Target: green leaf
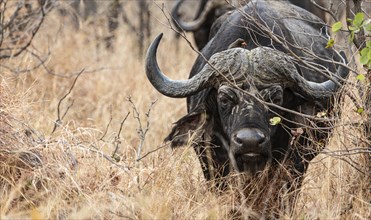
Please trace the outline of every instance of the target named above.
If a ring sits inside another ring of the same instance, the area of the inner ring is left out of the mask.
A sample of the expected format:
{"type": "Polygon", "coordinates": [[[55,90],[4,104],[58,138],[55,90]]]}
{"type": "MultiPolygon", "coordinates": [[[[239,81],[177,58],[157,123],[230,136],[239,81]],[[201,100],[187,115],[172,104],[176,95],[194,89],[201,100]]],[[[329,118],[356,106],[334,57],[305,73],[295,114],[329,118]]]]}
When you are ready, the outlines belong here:
{"type": "Polygon", "coordinates": [[[358,32],[360,29],[359,27],[351,26],[348,27],[350,31],[358,32]]]}
{"type": "Polygon", "coordinates": [[[357,111],[357,113],[362,114],[364,112],[364,108],[358,108],[357,111]]]}
{"type": "Polygon", "coordinates": [[[369,61],[368,57],[366,56],[361,56],[360,59],[360,63],[364,65],[366,65],[369,61]]]}
{"type": "Polygon", "coordinates": [[[327,116],[327,112],[325,111],[320,111],[322,112],[318,112],[316,115],[317,117],[322,118],[326,117],[327,116]]]}
{"type": "Polygon", "coordinates": [[[349,36],[348,39],[349,42],[353,42],[355,34],[354,35],[354,31],[351,31],[349,36]]]}
{"type": "Polygon", "coordinates": [[[366,47],[370,48],[371,50],[371,41],[367,41],[366,43],[366,47]]]}
{"type": "Polygon", "coordinates": [[[363,56],[367,56],[367,55],[370,50],[370,48],[366,47],[364,48],[360,51],[360,55],[363,56]]]}
{"type": "Polygon", "coordinates": [[[334,39],[331,38],[327,43],[326,47],[324,48],[332,48],[333,47],[335,42],[334,39]]]}
{"type": "Polygon", "coordinates": [[[341,31],[342,26],[342,22],[340,21],[338,22],[337,22],[332,25],[332,32],[335,33],[339,31],[340,29],[341,31]]]}
{"type": "Polygon", "coordinates": [[[361,27],[362,23],[364,19],[364,14],[361,12],[360,12],[356,14],[352,23],[353,23],[353,25],[357,27],[361,27]]]}
{"type": "Polygon", "coordinates": [[[369,23],[364,26],[364,27],[366,31],[371,32],[371,23],[369,23]]]}
{"type": "MultiPolygon", "coordinates": [[[[370,48],[366,47],[362,49],[360,53],[361,55],[360,60],[359,58],[359,62],[360,62],[364,65],[365,65],[370,61],[369,54],[370,52],[371,54],[371,52],[370,48]]],[[[370,56],[371,58],[371,55],[370,56]]]]}
{"type": "Polygon", "coordinates": [[[276,125],[280,124],[282,120],[281,119],[281,118],[276,116],[276,117],[271,118],[269,121],[270,121],[270,125],[276,125]]]}
{"type": "Polygon", "coordinates": [[[363,74],[358,74],[356,77],[356,79],[362,82],[365,81],[365,75],[363,74]]]}

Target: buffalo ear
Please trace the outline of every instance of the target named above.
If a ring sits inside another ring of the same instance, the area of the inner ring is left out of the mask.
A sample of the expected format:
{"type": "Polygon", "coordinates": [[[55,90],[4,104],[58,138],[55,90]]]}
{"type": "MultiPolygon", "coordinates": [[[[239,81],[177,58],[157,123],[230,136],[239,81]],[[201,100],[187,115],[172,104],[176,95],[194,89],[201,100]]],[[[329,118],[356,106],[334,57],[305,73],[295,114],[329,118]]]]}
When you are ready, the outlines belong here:
{"type": "Polygon", "coordinates": [[[202,134],[203,129],[206,123],[206,120],[207,116],[206,112],[202,111],[203,112],[192,112],[183,117],[179,120],[176,122],[169,135],[165,138],[164,142],[170,141],[171,143],[171,147],[173,148],[185,145],[189,143],[191,141],[195,141],[195,138],[199,138],[202,134]]]}

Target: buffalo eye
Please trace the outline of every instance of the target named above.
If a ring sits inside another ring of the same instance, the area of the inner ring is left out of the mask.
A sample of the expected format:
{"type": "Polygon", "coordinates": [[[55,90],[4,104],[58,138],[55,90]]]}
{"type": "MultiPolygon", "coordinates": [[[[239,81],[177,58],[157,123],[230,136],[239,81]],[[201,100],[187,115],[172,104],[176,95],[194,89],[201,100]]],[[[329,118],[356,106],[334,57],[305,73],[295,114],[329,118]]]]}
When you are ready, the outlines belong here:
{"type": "Polygon", "coordinates": [[[269,102],[274,104],[279,105],[281,106],[283,101],[283,90],[281,86],[275,85],[261,91],[260,90],[260,94],[266,102],[269,102]]]}
{"type": "Polygon", "coordinates": [[[218,101],[219,105],[222,110],[230,110],[235,104],[236,106],[237,100],[236,95],[231,91],[220,91],[218,95],[218,101]]]}

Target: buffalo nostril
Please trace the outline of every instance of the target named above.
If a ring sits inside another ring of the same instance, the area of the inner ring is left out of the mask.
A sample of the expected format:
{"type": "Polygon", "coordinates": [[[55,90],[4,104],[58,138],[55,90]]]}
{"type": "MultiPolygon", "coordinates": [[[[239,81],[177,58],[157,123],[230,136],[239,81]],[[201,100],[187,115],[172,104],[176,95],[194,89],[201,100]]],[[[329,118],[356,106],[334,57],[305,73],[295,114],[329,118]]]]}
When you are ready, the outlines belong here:
{"type": "Polygon", "coordinates": [[[242,145],[243,144],[243,140],[239,137],[238,138],[238,134],[234,134],[233,137],[234,142],[239,145],[242,145]]]}
{"type": "Polygon", "coordinates": [[[264,142],[266,138],[264,134],[264,133],[257,129],[249,129],[245,128],[247,129],[242,129],[237,132],[232,136],[234,143],[240,146],[249,146],[253,147],[258,146],[264,142]]]}
{"type": "Polygon", "coordinates": [[[262,132],[258,131],[257,134],[258,143],[260,144],[264,142],[265,140],[265,136],[262,132]]]}

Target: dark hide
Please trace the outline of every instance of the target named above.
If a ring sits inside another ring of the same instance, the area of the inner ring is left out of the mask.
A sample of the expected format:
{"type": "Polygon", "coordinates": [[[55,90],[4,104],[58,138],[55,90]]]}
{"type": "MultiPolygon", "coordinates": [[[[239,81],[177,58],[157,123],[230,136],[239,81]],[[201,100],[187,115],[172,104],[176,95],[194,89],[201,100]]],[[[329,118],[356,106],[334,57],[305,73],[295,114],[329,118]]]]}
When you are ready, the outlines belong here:
{"type": "Polygon", "coordinates": [[[189,80],[174,80],[169,78],[159,68],[156,57],[157,49],[162,36],[158,36],[148,49],[145,66],[147,77],[154,87],[163,94],[170,97],[181,98],[187,97],[187,106],[188,114],[177,121],[165,141],[171,142],[171,147],[192,146],[198,156],[205,178],[219,188],[227,186],[225,179],[238,182],[250,196],[256,197],[254,208],[262,213],[272,212],[283,199],[283,192],[290,194],[285,200],[292,205],[309,163],[324,147],[331,129],[324,129],[330,126],[324,122],[309,120],[298,113],[313,116],[320,112],[331,113],[335,96],[348,72],[345,57],[331,48],[326,48],[328,38],[326,26],[320,18],[301,8],[284,1],[270,1],[253,1],[215,21],[210,40],[202,50],[191,70],[189,80]],[[269,120],[278,115],[283,120],[280,124],[272,125],[269,120]],[[243,173],[236,178],[223,178],[232,172],[243,173]],[[240,183],[240,177],[246,178],[240,183]]]}
{"type": "MultiPolygon", "coordinates": [[[[226,14],[232,11],[234,7],[230,5],[226,1],[225,5],[220,5],[210,10],[205,21],[201,27],[193,32],[194,40],[198,49],[201,50],[214,35],[214,33],[219,27],[222,21],[226,18],[226,14]]],[[[294,5],[298,6],[312,13],[317,16],[321,19],[325,21],[326,19],[326,12],[317,7],[308,0],[274,0],[277,1],[287,1],[294,5]]],[[[196,12],[195,20],[199,18],[208,0],[201,0],[199,6],[197,14],[196,12]]],[[[327,5],[324,6],[323,1],[317,1],[320,6],[326,7],[327,5]]],[[[173,21],[175,25],[179,30],[182,29],[177,26],[177,20],[173,21]]]]}
{"type": "MultiPolygon", "coordinates": [[[[247,152],[234,152],[239,171],[248,171],[253,174],[264,168],[268,164],[277,164],[287,160],[292,165],[291,172],[294,178],[299,177],[304,173],[310,160],[318,153],[318,149],[309,149],[305,147],[311,143],[308,139],[309,131],[301,136],[293,145],[292,141],[294,137],[290,130],[295,131],[299,126],[289,121],[305,124],[305,119],[294,114],[274,108],[268,110],[252,97],[232,88],[228,88],[230,95],[220,95],[223,91],[207,88],[196,94],[187,98],[188,114],[177,122],[166,140],[172,141],[172,148],[191,142],[200,158],[206,180],[226,176],[230,171],[231,166],[227,148],[232,147],[233,138],[237,129],[255,127],[259,128],[258,132],[251,130],[241,134],[255,139],[253,145],[259,141],[260,136],[265,138],[261,148],[254,151],[251,155],[259,154],[258,158],[244,158],[247,152]],[[286,119],[283,125],[269,126],[269,119],[277,114],[286,119]],[[232,102],[232,105],[241,107],[237,110],[223,108],[224,102],[232,102]],[[197,129],[196,138],[192,140],[188,138],[197,129]],[[253,109],[252,112],[245,109],[253,109]],[[250,102],[248,106],[243,105],[250,102]],[[246,166],[251,166],[247,170],[246,166]]],[[[327,40],[326,29],[321,19],[305,10],[293,5],[275,1],[253,1],[228,16],[216,31],[215,35],[203,49],[202,53],[207,60],[214,54],[225,50],[239,39],[243,42],[240,46],[249,50],[261,46],[268,46],[295,56],[308,62],[313,66],[307,66],[298,60],[296,64],[299,72],[307,79],[311,81],[322,82],[328,78],[318,72],[321,71],[325,74],[336,72],[334,61],[341,62],[341,57],[331,49],[326,49],[327,40]],[[270,30],[277,36],[278,41],[272,40],[270,30]],[[315,54],[311,54],[313,50],[315,54]]],[[[291,90],[279,88],[256,88],[245,84],[242,90],[259,96],[267,102],[276,103],[282,107],[312,115],[320,111],[327,111],[331,109],[331,99],[308,100],[291,90]]],[[[199,72],[207,62],[200,56],[196,61],[190,73],[190,78],[199,72]]],[[[316,141],[325,141],[328,134],[324,132],[316,132],[312,138],[316,141]]]]}
{"type": "MultiPolygon", "coordinates": [[[[197,47],[200,50],[206,45],[209,39],[210,31],[213,24],[218,18],[225,14],[233,9],[234,8],[230,5],[226,3],[225,5],[219,6],[212,9],[207,13],[205,21],[202,24],[197,30],[192,31],[194,40],[197,47]]],[[[205,6],[209,0],[201,0],[198,4],[198,9],[195,15],[194,20],[199,19],[202,13],[205,8],[205,6]]],[[[182,19],[181,15],[176,11],[173,11],[172,18],[175,26],[180,32],[183,28],[179,27],[177,19],[182,19]],[[177,15],[173,14],[177,12],[177,15]]]]}

